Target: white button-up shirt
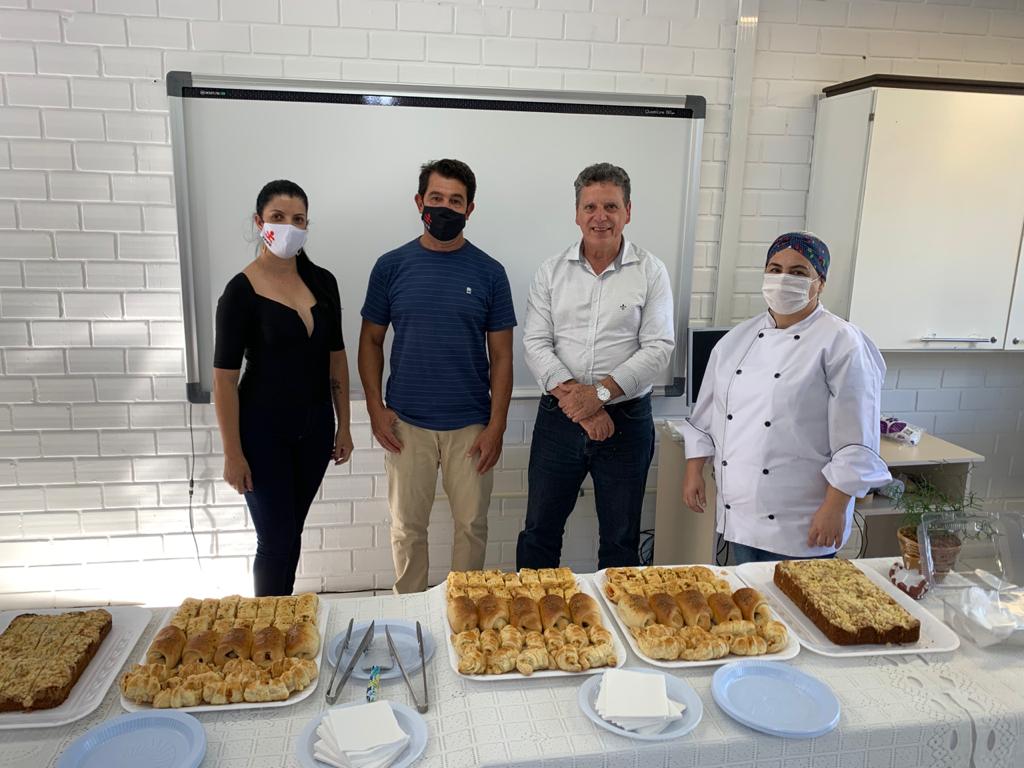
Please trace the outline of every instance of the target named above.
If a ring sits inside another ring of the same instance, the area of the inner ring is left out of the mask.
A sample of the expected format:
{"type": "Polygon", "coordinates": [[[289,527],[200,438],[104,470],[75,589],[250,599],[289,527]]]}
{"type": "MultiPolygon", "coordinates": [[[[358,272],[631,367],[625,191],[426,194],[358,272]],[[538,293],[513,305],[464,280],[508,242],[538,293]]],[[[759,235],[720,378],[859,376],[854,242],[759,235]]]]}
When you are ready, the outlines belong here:
{"type": "MultiPolygon", "coordinates": [[[[834,552],[832,547],[807,547],[807,537],[813,516],[823,502],[828,484],[855,498],[891,480],[888,468],[879,455],[881,388],[886,366],[876,346],[861,330],[819,306],[808,318],[786,329],[778,329],[768,311],[743,323],[726,334],[712,350],[696,405],[683,427],[686,458],[713,457],[717,488],[716,528],[726,540],[795,557],[812,557],[834,552]]],[[[843,543],[849,538],[854,499],[847,508],[843,543]]]]}
{"type": "Polygon", "coordinates": [[[667,365],[674,347],[673,307],[670,283],[665,265],[650,253],[624,239],[620,255],[598,276],[581,253],[580,241],[543,263],[536,273],[530,289],[524,333],[526,363],[545,393],[570,378],[585,384],[593,384],[610,375],[625,393],[619,400],[631,399],[647,393],[667,365]]]}

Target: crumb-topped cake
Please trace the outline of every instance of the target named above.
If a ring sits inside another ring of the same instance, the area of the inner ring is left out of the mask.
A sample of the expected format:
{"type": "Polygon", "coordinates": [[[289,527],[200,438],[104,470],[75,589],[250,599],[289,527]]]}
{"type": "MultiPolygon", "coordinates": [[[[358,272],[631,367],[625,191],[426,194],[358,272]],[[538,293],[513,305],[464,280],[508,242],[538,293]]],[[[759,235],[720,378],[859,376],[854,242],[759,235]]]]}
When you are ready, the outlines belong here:
{"type": "Polygon", "coordinates": [[[104,609],[48,615],[24,614],[15,617],[0,637],[0,711],[33,710],[53,708],[63,703],[97,651],[112,626],[111,614],[104,609]]]}
{"type": "Polygon", "coordinates": [[[918,641],[920,632],[920,622],[869,579],[860,569],[846,559],[782,560],[775,565],[774,582],[831,641],[840,645],[910,643],[918,641]]]}

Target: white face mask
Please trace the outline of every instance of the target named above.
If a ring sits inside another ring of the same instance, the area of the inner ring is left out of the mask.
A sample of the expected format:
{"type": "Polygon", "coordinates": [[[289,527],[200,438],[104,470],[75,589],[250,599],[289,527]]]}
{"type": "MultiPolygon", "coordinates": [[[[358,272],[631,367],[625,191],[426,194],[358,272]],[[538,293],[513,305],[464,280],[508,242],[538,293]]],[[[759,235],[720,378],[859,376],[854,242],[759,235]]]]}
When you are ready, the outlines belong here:
{"type": "Polygon", "coordinates": [[[288,224],[278,224],[264,223],[260,233],[262,241],[273,254],[283,259],[289,259],[294,258],[304,245],[307,237],[307,231],[288,224]]]}
{"type": "Polygon", "coordinates": [[[817,279],[781,273],[765,273],[763,280],[762,293],[770,309],[777,314],[787,315],[794,314],[804,309],[810,302],[810,288],[817,279]]]}

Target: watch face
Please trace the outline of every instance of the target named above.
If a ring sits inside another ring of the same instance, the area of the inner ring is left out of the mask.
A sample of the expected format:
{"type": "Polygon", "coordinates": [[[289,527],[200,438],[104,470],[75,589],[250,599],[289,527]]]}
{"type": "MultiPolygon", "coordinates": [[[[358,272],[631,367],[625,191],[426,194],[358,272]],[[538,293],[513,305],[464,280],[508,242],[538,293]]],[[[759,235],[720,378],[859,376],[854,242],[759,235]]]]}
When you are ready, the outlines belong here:
{"type": "Polygon", "coordinates": [[[600,401],[605,402],[609,400],[611,394],[610,390],[606,387],[602,385],[596,385],[596,393],[600,401]]]}

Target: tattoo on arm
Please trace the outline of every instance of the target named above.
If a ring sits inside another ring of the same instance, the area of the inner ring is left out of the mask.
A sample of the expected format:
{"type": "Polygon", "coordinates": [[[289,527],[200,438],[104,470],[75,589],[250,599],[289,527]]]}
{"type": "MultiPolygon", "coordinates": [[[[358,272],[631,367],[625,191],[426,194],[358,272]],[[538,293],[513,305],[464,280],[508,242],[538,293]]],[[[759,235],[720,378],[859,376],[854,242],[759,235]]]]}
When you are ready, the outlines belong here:
{"type": "Polygon", "coordinates": [[[337,379],[332,377],[330,380],[330,384],[332,392],[336,394],[340,393],[342,390],[342,386],[341,382],[337,379]]]}

